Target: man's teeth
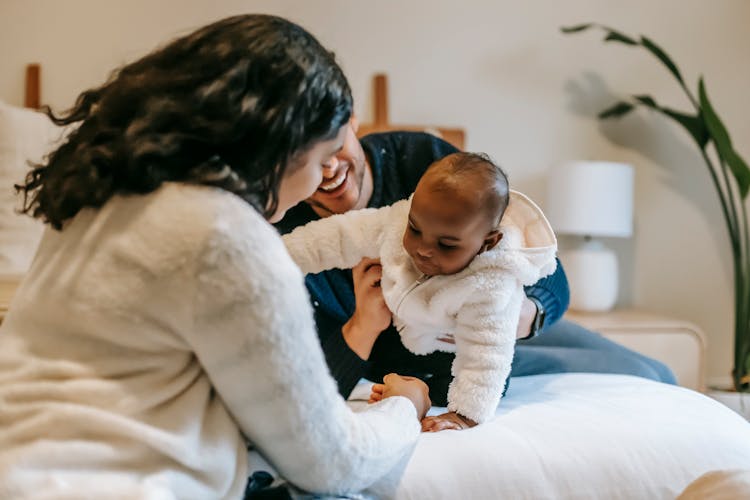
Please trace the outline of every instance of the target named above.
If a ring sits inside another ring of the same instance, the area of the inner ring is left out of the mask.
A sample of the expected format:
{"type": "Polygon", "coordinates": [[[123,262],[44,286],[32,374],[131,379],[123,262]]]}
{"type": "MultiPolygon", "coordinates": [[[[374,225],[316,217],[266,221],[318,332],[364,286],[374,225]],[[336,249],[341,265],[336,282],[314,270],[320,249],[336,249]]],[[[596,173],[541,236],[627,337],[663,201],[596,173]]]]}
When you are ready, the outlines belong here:
{"type": "Polygon", "coordinates": [[[320,188],[325,191],[331,191],[337,188],[343,183],[346,178],[346,170],[342,170],[332,181],[326,184],[321,184],[320,188]]]}

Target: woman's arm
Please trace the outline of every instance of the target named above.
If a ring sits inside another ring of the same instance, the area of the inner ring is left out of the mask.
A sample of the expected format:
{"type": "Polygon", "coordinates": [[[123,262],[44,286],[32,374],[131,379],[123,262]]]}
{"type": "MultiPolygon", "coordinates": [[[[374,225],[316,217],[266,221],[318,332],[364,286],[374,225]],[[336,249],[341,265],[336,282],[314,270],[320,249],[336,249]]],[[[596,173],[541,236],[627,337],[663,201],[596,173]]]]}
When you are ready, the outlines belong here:
{"type": "Polygon", "coordinates": [[[415,406],[405,397],[392,397],[355,414],[346,406],[326,368],[316,336],[310,307],[301,274],[287,254],[280,239],[272,227],[253,212],[233,216],[216,230],[210,240],[196,270],[198,287],[194,308],[195,322],[189,340],[216,390],[248,439],[270,460],[283,476],[303,489],[317,492],[342,493],[363,489],[388,472],[412,448],[420,429],[415,406]]]}

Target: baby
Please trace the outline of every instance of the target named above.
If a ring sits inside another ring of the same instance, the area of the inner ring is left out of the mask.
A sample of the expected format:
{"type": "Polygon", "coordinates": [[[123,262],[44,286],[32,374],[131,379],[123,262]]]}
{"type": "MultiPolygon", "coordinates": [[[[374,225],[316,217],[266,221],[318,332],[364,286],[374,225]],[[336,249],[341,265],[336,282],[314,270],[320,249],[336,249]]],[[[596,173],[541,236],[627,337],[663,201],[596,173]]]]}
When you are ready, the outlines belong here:
{"type": "MultiPolygon", "coordinates": [[[[424,174],[410,198],[382,208],[353,211],[308,223],[283,237],[291,256],[305,273],[314,273],[333,268],[351,268],[365,257],[380,258],[382,269],[381,287],[385,301],[392,313],[403,344],[416,355],[439,351],[456,352],[452,368],[453,379],[448,390],[448,413],[423,420],[423,429],[428,430],[440,419],[458,422],[458,429],[486,421],[494,415],[510,370],[525,285],[531,285],[555,270],[557,245],[553,231],[540,209],[527,197],[509,189],[506,175],[485,155],[470,153],[454,153],[432,164],[424,174]]],[[[380,400],[383,385],[375,384],[370,401],[380,400]]]]}

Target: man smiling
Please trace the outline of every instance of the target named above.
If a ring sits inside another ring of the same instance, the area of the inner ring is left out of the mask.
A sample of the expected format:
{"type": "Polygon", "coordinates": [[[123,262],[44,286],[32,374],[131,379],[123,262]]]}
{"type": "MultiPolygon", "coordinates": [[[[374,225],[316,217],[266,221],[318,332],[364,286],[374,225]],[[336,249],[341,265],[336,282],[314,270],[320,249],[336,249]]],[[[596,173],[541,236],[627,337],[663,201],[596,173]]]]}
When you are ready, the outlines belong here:
{"type": "MultiPolygon", "coordinates": [[[[338,383],[341,394],[346,398],[361,377],[379,382],[385,374],[393,372],[423,378],[430,388],[430,397],[435,405],[445,405],[454,354],[441,352],[420,356],[412,354],[401,343],[379,288],[381,270],[378,261],[366,260],[350,271],[336,269],[306,276],[306,283],[314,305],[319,337],[331,372],[338,383]]],[[[329,164],[324,165],[323,181],[313,195],[304,202],[291,209],[277,227],[283,234],[314,219],[367,207],[382,207],[408,197],[429,165],[435,161],[457,151],[455,147],[427,133],[397,132],[369,135],[359,140],[356,135],[358,124],[354,116],[348,125],[342,149],[329,164]]],[[[570,372],[593,372],[631,374],[675,384],[673,373],[661,363],[629,350],[575,324],[560,319],[567,308],[569,295],[568,285],[563,268],[558,264],[556,272],[524,290],[527,296],[523,303],[517,332],[518,342],[510,376],[570,372]]]]}

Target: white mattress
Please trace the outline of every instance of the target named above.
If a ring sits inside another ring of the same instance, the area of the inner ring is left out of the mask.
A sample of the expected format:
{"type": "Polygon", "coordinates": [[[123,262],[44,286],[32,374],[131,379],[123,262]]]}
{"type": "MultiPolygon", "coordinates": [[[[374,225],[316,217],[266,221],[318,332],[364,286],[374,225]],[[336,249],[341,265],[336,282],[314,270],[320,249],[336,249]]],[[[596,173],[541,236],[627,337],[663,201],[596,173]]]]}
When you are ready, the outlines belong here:
{"type": "MultiPolygon", "coordinates": [[[[494,420],[473,429],[422,435],[404,471],[394,496],[398,499],[673,499],[693,480],[708,471],[727,469],[750,469],[750,424],[729,409],[697,392],[630,376],[587,374],[563,374],[514,378],[494,420]]],[[[369,393],[369,384],[362,384],[350,399],[365,398],[369,393]]],[[[367,403],[352,401],[354,407],[367,403]]],[[[441,409],[433,408],[430,414],[439,413],[441,409]]],[[[250,467],[261,466],[256,460],[250,467]]]]}

